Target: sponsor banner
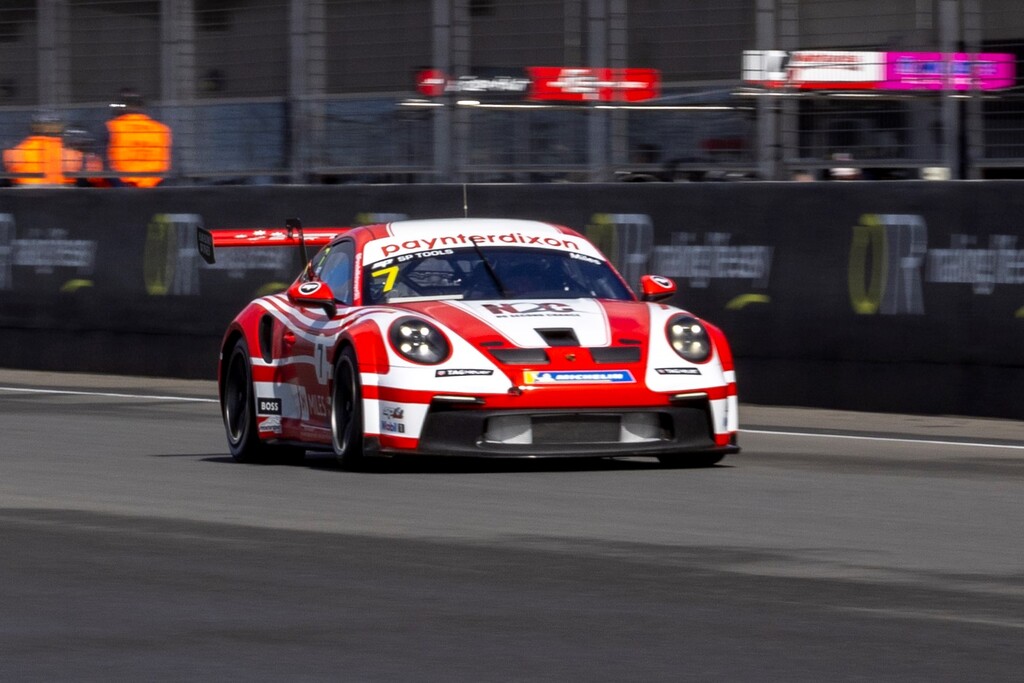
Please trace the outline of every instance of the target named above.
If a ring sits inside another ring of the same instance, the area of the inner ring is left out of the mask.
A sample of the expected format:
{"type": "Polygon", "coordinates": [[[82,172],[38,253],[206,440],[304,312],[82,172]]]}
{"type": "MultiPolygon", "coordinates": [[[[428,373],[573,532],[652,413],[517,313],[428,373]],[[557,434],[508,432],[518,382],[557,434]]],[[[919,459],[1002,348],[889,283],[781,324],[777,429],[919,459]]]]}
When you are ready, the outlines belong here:
{"type": "Polygon", "coordinates": [[[809,51],[755,50],[743,52],[743,81],[773,88],[789,87],[803,90],[817,89],[898,91],[903,90],[992,90],[1009,88],[1015,85],[1015,55],[1003,53],[876,52],[818,50],[809,51]]]}
{"type": "Polygon", "coordinates": [[[962,53],[942,53],[888,52],[887,57],[885,81],[878,87],[887,90],[993,90],[1009,88],[1015,85],[1015,56],[1011,54],[987,53],[970,54],[962,53]]]}
{"type": "MultiPolygon", "coordinates": [[[[629,276],[631,286],[642,273],[674,279],[679,289],[672,302],[722,328],[732,344],[741,399],[755,403],[1024,418],[1020,390],[1024,379],[1024,232],[1016,217],[1024,213],[1024,181],[991,182],[505,184],[470,188],[473,214],[545,220],[585,230],[629,276]]],[[[0,341],[6,368],[214,378],[223,332],[240,308],[277,281],[281,292],[302,268],[297,247],[277,250],[289,260],[279,263],[259,249],[218,250],[218,267],[207,266],[196,250],[196,227],[236,228],[285,222],[281,207],[302,206],[303,220],[312,225],[350,224],[358,213],[403,213],[416,217],[461,214],[462,187],[426,184],[401,186],[289,186],[174,188],[128,193],[92,189],[0,190],[0,341]]],[[[446,302],[501,333],[513,346],[536,347],[544,344],[537,328],[572,329],[582,347],[603,346],[638,337],[644,327],[612,339],[606,313],[598,301],[545,299],[446,302]]],[[[270,387],[257,395],[282,400],[282,413],[326,414],[323,399],[276,394],[270,387]]],[[[388,238],[401,249],[428,249],[430,236],[416,228],[388,238]]],[[[647,374],[668,380],[679,363],[670,357],[655,360],[647,374]]],[[[417,433],[407,405],[405,420],[387,417],[390,426],[406,423],[406,434],[417,433]]],[[[437,379],[435,383],[487,381],[487,376],[437,379]]],[[[469,362],[453,370],[489,369],[486,363],[469,362]]],[[[507,235],[510,231],[494,222],[488,234],[507,235]]],[[[546,236],[570,239],[552,228],[546,236]]]]}
{"type": "Polygon", "coordinates": [[[531,88],[531,79],[524,69],[508,68],[483,68],[471,75],[452,77],[439,69],[424,69],[417,72],[416,77],[417,92],[426,97],[438,97],[448,94],[491,100],[499,99],[522,99],[531,88]]]}
{"type": "Polygon", "coordinates": [[[624,68],[527,67],[533,83],[527,99],[538,101],[621,103],[641,102],[658,98],[660,91],[660,74],[656,69],[624,68]]]}
{"type": "Polygon", "coordinates": [[[885,78],[885,53],[873,52],[816,50],[812,51],[788,51],[769,50],[765,51],[745,51],[743,57],[743,80],[769,87],[794,87],[800,89],[875,89],[885,78]]]}
{"type": "Polygon", "coordinates": [[[424,69],[416,73],[416,85],[418,93],[426,97],[436,98],[445,95],[454,95],[486,101],[505,100],[593,103],[634,103],[656,99],[660,94],[660,73],[657,69],[640,68],[547,67],[539,66],[522,69],[481,68],[471,75],[452,77],[438,69],[424,69]]]}

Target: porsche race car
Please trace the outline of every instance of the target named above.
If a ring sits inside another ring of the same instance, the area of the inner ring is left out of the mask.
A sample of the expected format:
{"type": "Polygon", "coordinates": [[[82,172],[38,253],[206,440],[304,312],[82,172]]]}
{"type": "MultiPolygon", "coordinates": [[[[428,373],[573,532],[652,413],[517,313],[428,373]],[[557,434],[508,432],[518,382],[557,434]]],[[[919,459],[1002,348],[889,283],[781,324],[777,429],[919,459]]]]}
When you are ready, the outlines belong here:
{"type": "Polygon", "coordinates": [[[648,456],[673,465],[710,465],[739,450],[735,370],[727,339],[719,329],[688,312],[663,303],[677,291],[672,279],[644,275],[637,296],[604,255],[580,233],[561,226],[528,220],[457,218],[398,222],[345,229],[304,229],[291,219],[284,230],[199,230],[199,251],[208,262],[215,262],[215,249],[227,247],[321,247],[287,291],[254,299],[234,318],[223,337],[218,374],[221,408],[231,455],[242,462],[279,460],[313,449],[332,451],[344,468],[360,469],[371,456],[582,457],[648,456]]]}

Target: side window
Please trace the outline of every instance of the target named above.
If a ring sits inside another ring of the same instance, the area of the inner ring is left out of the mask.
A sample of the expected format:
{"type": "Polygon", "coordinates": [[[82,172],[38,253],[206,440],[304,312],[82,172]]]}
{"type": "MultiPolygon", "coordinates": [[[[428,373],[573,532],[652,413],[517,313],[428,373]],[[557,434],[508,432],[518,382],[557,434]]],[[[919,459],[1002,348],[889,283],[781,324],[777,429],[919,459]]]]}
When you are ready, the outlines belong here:
{"type": "Polygon", "coordinates": [[[327,283],[331,289],[336,300],[345,304],[352,304],[352,267],[354,259],[354,244],[350,241],[345,241],[325,248],[323,252],[318,259],[315,269],[320,279],[327,283]]]}

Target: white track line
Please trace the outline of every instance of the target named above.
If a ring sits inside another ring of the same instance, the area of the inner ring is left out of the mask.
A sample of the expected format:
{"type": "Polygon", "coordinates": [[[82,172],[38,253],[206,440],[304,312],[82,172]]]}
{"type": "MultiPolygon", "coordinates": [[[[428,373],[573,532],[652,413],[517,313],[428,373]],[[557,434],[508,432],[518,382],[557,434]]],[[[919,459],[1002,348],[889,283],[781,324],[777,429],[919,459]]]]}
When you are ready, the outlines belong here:
{"type": "MultiPolygon", "coordinates": [[[[999,444],[957,441],[897,438],[801,432],[741,429],[740,433],[797,437],[825,438],[900,443],[911,443],[927,445],[958,446],[985,448],[997,448],[1017,450],[1024,450],[1024,445],[999,444]]],[[[160,395],[152,395],[66,390],[58,390],[10,387],[0,387],[0,391],[22,393],[91,396],[100,397],[127,398],[188,402],[219,403],[217,399],[160,395]]]]}
{"type": "Polygon", "coordinates": [[[129,398],[188,402],[196,402],[219,403],[217,399],[160,395],[150,395],[104,392],[79,391],[71,390],[58,390],[10,387],[0,387],[0,391],[23,393],[69,395],[121,398],[129,398]]]}
{"type": "Polygon", "coordinates": [[[802,437],[811,437],[885,442],[951,446],[962,446],[984,448],[997,448],[1019,450],[1024,450],[1024,445],[985,443],[960,441],[881,437],[817,433],[741,429],[740,433],[802,437]]]}

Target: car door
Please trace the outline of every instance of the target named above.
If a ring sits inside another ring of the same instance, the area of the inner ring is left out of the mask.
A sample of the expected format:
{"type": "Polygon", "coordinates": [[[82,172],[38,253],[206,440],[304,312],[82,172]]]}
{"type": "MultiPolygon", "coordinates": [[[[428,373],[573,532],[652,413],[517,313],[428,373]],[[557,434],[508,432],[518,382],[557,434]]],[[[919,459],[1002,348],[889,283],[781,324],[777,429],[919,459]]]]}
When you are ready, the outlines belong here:
{"type": "MultiPolygon", "coordinates": [[[[289,362],[282,370],[281,380],[288,385],[294,401],[293,405],[301,420],[301,433],[295,437],[305,440],[330,441],[330,415],[329,382],[331,370],[330,349],[333,348],[338,328],[338,315],[331,316],[325,310],[315,307],[302,307],[298,325],[282,329],[282,347],[289,362]]],[[[351,240],[344,240],[324,247],[313,259],[313,276],[330,287],[341,312],[352,303],[352,284],[355,247],[351,240]]]]}

